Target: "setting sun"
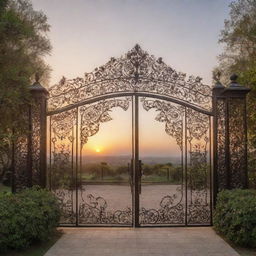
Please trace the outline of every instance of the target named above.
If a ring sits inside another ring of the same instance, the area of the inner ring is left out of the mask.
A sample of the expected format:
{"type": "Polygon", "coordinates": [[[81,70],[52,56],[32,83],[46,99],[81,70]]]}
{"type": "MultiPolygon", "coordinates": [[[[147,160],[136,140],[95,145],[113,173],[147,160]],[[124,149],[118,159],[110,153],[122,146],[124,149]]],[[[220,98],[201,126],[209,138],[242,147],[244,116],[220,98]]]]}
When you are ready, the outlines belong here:
{"type": "Polygon", "coordinates": [[[96,148],[95,151],[96,153],[100,153],[101,151],[101,149],[100,148],[96,148]]]}

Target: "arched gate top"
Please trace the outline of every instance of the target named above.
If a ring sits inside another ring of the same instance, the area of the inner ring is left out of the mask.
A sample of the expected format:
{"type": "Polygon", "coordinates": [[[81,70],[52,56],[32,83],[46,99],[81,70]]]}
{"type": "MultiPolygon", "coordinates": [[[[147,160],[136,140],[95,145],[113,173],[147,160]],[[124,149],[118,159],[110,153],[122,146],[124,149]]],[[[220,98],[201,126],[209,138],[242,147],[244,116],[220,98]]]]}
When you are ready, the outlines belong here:
{"type": "Polygon", "coordinates": [[[212,91],[211,87],[202,83],[201,77],[190,76],[186,80],[186,74],[181,72],[176,71],[163,62],[162,58],[157,58],[143,50],[139,45],[135,45],[135,47],[119,58],[111,58],[106,64],[95,69],[89,73],[85,73],[84,78],[78,77],[74,79],[67,79],[63,77],[59,83],[51,87],[49,91],[50,95],[48,101],[48,111],[54,111],[64,109],[70,105],[76,105],[86,100],[105,95],[125,93],[135,93],[143,92],[177,99],[188,104],[199,108],[206,111],[211,111],[212,95],[212,91]]]}

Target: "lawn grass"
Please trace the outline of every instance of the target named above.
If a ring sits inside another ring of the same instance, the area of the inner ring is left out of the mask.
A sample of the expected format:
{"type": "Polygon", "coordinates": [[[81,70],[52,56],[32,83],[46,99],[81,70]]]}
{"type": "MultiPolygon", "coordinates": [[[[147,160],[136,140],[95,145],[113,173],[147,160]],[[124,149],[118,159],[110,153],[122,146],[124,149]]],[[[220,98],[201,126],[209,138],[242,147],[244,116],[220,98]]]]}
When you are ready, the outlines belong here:
{"type": "MultiPolygon", "coordinates": [[[[122,182],[129,182],[129,176],[127,175],[109,176],[104,176],[103,179],[101,179],[92,175],[89,175],[83,174],[82,179],[86,182],[108,182],[112,183],[117,182],[115,183],[122,182]]],[[[168,180],[166,176],[152,175],[145,175],[147,176],[142,176],[141,182],[144,183],[162,183],[175,184],[175,185],[180,183],[182,181],[172,180],[168,180]]]]}
{"type": "Polygon", "coordinates": [[[148,175],[146,176],[142,176],[141,182],[150,182],[155,183],[153,182],[158,183],[174,183],[172,182],[176,183],[174,181],[170,180],[168,181],[166,176],[152,175],[148,175]]]}
{"type": "Polygon", "coordinates": [[[55,243],[61,237],[63,233],[62,230],[57,230],[54,234],[48,241],[40,243],[37,243],[33,245],[29,248],[25,250],[19,251],[10,250],[7,252],[3,254],[0,255],[3,256],[43,256],[55,243]]]}

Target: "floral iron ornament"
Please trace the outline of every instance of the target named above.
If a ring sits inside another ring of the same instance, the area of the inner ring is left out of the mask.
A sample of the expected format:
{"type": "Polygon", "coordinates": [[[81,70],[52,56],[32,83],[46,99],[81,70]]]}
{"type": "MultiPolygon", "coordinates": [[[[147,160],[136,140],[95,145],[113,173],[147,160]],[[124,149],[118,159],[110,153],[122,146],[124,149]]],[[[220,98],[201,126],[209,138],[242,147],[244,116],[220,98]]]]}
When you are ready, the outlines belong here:
{"type": "Polygon", "coordinates": [[[67,79],[63,77],[59,83],[50,88],[50,96],[48,102],[49,111],[57,110],[69,105],[78,103],[84,100],[99,96],[120,93],[126,94],[138,92],[151,93],[163,96],[173,97],[179,100],[192,104],[206,110],[211,110],[212,91],[210,87],[202,83],[200,77],[189,76],[186,81],[186,74],[176,71],[163,62],[162,58],[156,58],[141,49],[140,45],[137,45],[122,57],[118,58],[112,58],[104,65],[97,68],[93,71],[85,74],[84,78],[78,77],[74,79],[67,79]]]}
{"type": "Polygon", "coordinates": [[[87,106],[87,105],[80,108],[81,118],[80,134],[81,138],[80,137],[81,143],[81,147],[83,147],[87,142],[89,137],[90,137],[96,134],[99,130],[100,124],[106,122],[113,120],[109,113],[112,109],[113,108],[119,107],[123,109],[125,112],[129,107],[129,103],[131,100],[130,98],[126,98],[124,99],[113,99],[101,101],[96,104],[91,105],[87,106]]]}

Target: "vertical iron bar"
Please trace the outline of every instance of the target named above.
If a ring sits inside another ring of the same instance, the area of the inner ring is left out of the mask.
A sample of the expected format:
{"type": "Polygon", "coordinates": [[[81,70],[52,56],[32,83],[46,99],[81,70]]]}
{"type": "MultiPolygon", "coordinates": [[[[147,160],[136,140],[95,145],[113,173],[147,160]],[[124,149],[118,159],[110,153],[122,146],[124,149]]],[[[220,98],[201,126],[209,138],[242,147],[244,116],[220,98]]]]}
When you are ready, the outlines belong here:
{"type": "Polygon", "coordinates": [[[49,187],[51,191],[52,188],[52,148],[51,150],[52,142],[52,135],[51,126],[52,120],[52,116],[50,116],[49,133],[49,154],[50,152],[49,159],[49,187]]]}
{"type": "MultiPolygon", "coordinates": [[[[192,183],[193,182],[192,175],[192,166],[193,168],[191,159],[192,153],[192,139],[190,136],[189,141],[189,164],[190,168],[189,173],[189,178],[190,184],[189,182],[190,194],[190,203],[192,206],[193,202],[193,189],[194,191],[192,183]]],[[[191,137],[191,134],[190,135],[191,137]]]]}
{"type": "MultiPolygon", "coordinates": [[[[83,144],[81,142],[81,134],[82,118],[82,114],[80,114],[80,130],[79,135],[76,140],[77,140],[77,144],[78,142],[80,146],[80,154],[79,158],[80,162],[80,170],[79,168],[80,174],[80,183],[79,181],[80,189],[80,196],[82,197],[83,188],[82,187],[83,183],[82,185],[82,165],[83,161],[82,156],[83,148],[83,144]]],[[[78,204],[77,208],[78,212],[77,215],[78,217],[76,218],[79,218],[79,209],[78,211],[80,204],[79,198],[77,198],[78,204]]]]}
{"type": "Polygon", "coordinates": [[[40,125],[40,186],[44,188],[46,187],[46,174],[47,164],[46,166],[47,160],[47,153],[46,155],[47,149],[47,143],[46,145],[47,139],[47,119],[46,115],[47,107],[47,100],[45,95],[42,95],[40,98],[40,102],[38,102],[39,106],[39,113],[36,114],[40,115],[40,120],[38,125],[40,125]]]}
{"type": "MultiPolygon", "coordinates": [[[[79,159],[80,165],[79,169],[80,177],[79,183],[80,189],[80,196],[82,196],[82,188],[83,190],[82,185],[83,185],[82,182],[82,173],[81,175],[82,169],[82,149],[81,140],[79,143],[80,147],[80,151],[79,149],[80,153],[79,159]]],[[[77,215],[78,217],[76,218],[79,218],[79,206],[80,204],[79,197],[77,197],[77,212],[78,210],[77,215]]],[[[81,126],[81,123],[80,124],[81,126]]],[[[80,136],[79,137],[80,139],[80,136]]]]}
{"type": "Polygon", "coordinates": [[[82,188],[82,146],[80,141],[80,148],[79,153],[80,151],[79,161],[80,164],[79,167],[80,165],[79,169],[80,167],[79,172],[79,182],[81,190],[82,188]]]}
{"type": "Polygon", "coordinates": [[[210,182],[210,222],[211,226],[213,224],[212,221],[212,202],[213,204],[212,198],[213,194],[212,196],[212,129],[211,131],[212,127],[211,116],[209,116],[209,136],[210,140],[209,149],[210,153],[209,151],[209,161],[210,159],[209,163],[210,167],[209,165],[209,173],[210,171],[209,175],[210,177],[209,176],[210,182]]]}
{"type": "Polygon", "coordinates": [[[134,96],[132,96],[132,157],[134,160],[134,96]]]}
{"type": "MultiPolygon", "coordinates": [[[[184,120],[185,116],[183,116],[182,119],[182,134],[181,151],[181,180],[182,196],[182,202],[184,199],[183,200],[184,196],[184,171],[185,173],[184,164],[184,141],[185,143],[184,136],[185,135],[184,130],[185,126],[184,125],[184,120]]],[[[185,194],[186,192],[186,187],[185,189],[185,194]]],[[[185,108],[184,109],[186,112],[185,108]]],[[[184,215],[185,217],[185,214],[184,215]]]]}
{"type": "Polygon", "coordinates": [[[134,140],[135,158],[135,173],[134,177],[135,195],[135,219],[134,217],[135,224],[134,222],[135,227],[138,227],[139,225],[139,177],[139,136],[138,131],[139,133],[139,120],[138,97],[139,96],[135,95],[135,125],[135,132],[134,136],[135,142],[134,140]]]}
{"type": "Polygon", "coordinates": [[[218,108],[217,103],[218,105],[218,99],[216,95],[214,95],[213,102],[213,207],[215,208],[218,190],[218,167],[218,125],[218,120],[220,117],[219,118],[218,108]]]}
{"type": "Polygon", "coordinates": [[[76,109],[76,166],[75,179],[76,195],[76,226],[78,226],[78,106],[76,109]]]}
{"type": "Polygon", "coordinates": [[[185,225],[187,226],[187,200],[188,202],[187,197],[187,109],[185,106],[185,225]]]}
{"type": "Polygon", "coordinates": [[[132,202],[132,226],[135,227],[135,194],[134,181],[135,171],[134,150],[134,117],[134,96],[132,96],[132,151],[131,168],[131,184],[132,202]]]}
{"type": "Polygon", "coordinates": [[[248,172],[248,143],[247,124],[247,111],[246,96],[244,99],[244,127],[245,143],[244,141],[245,145],[245,160],[244,158],[245,164],[245,171],[244,169],[245,174],[244,177],[245,181],[243,182],[244,186],[244,188],[248,188],[249,187],[248,172]]]}
{"type": "Polygon", "coordinates": [[[31,105],[29,105],[28,110],[28,127],[27,144],[27,185],[28,187],[32,187],[32,167],[33,161],[32,156],[33,152],[32,147],[32,131],[33,127],[32,122],[32,110],[31,105]]]}
{"type": "Polygon", "coordinates": [[[229,97],[227,97],[225,103],[225,132],[226,138],[225,143],[226,161],[226,167],[227,173],[226,178],[227,176],[226,185],[226,189],[230,189],[231,182],[230,177],[231,179],[230,166],[230,141],[229,124],[229,117],[230,119],[229,112],[229,101],[230,103],[229,97]]]}
{"type": "Polygon", "coordinates": [[[73,199],[74,201],[73,189],[74,191],[74,158],[73,160],[74,156],[74,127],[72,127],[72,140],[71,155],[71,188],[72,190],[71,195],[72,205],[71,203],[72,207],[72,212],[74,211],[74,207],[73,203],[74,205],[73,199]]]}

